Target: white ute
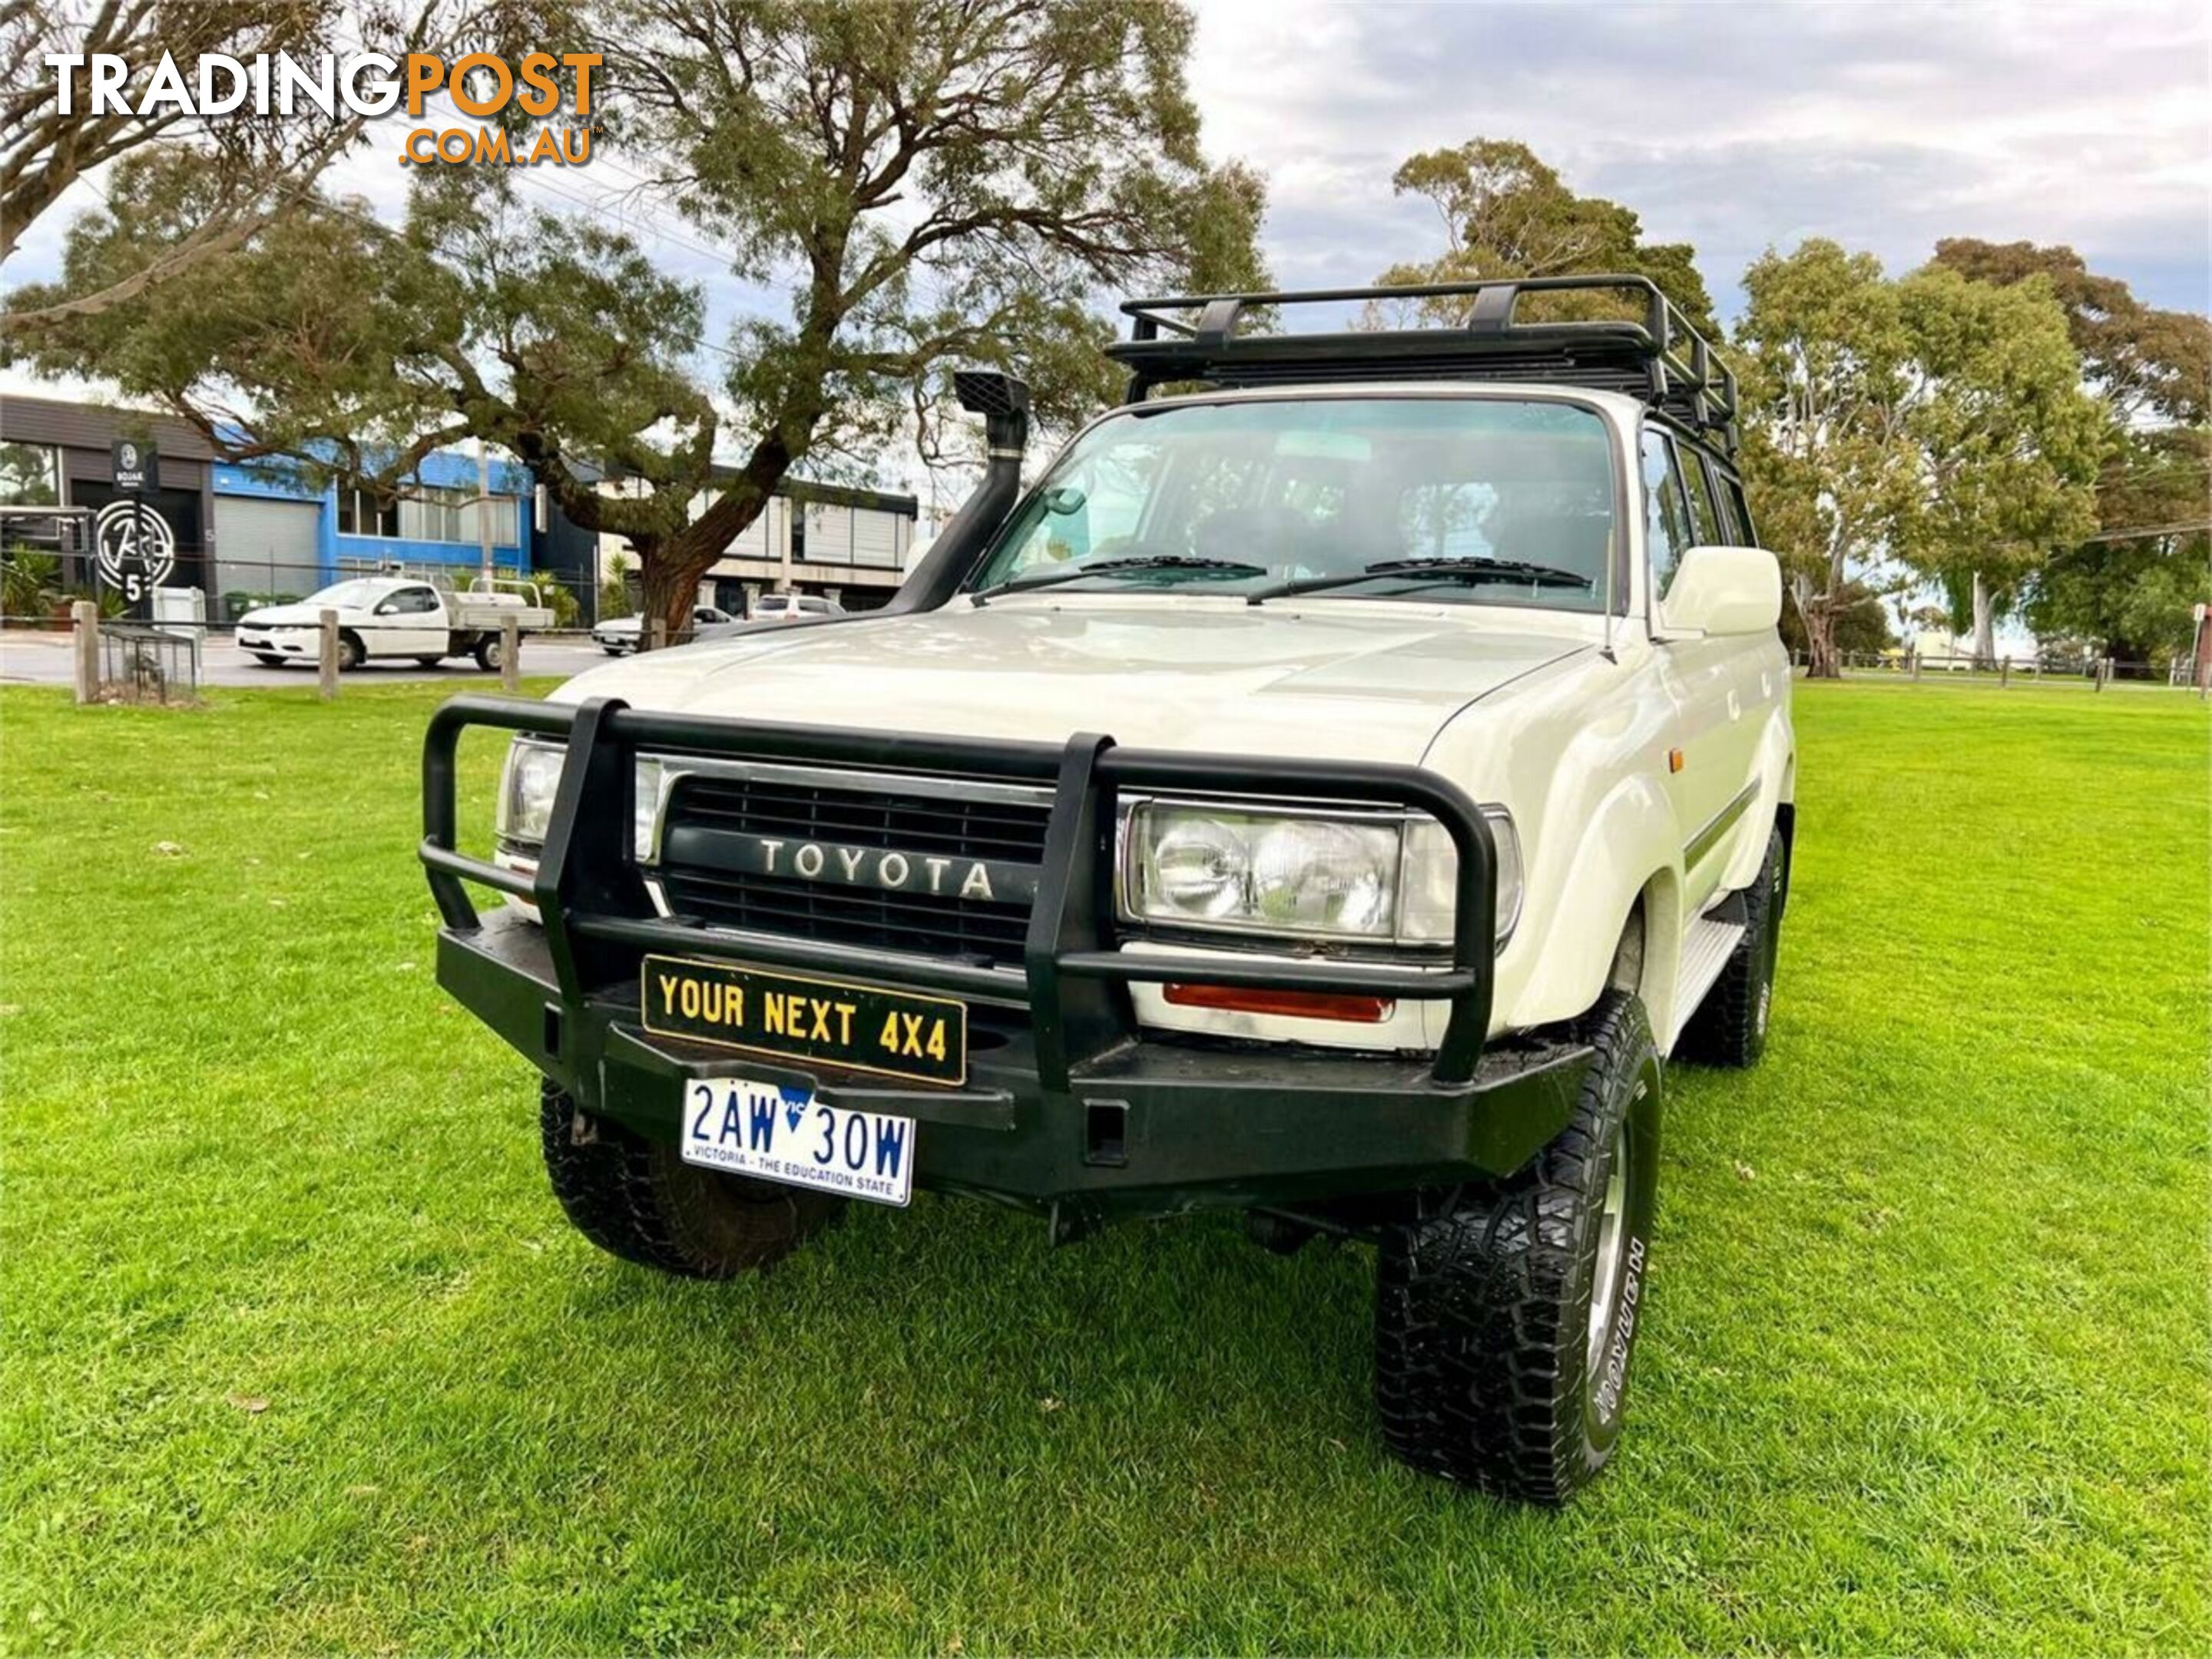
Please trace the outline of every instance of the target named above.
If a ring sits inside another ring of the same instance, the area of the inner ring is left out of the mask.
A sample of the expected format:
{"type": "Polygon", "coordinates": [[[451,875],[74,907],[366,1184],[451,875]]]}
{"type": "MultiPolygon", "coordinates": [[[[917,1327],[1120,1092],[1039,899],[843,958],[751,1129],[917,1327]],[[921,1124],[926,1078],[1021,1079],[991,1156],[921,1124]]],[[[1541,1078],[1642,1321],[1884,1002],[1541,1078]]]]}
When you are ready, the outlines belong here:
{"type": "Polygon", "coordinates": [[[337,613],[339,668],[349,672],[374,659],[405,658],[431,667],[450,657],[471,656],[485,672],[499,671],[502,624],[511,617],[523,634],[552,627],[553,612],[537,600],[534,592],[453,590],[441,581],[399,575],[344,579],[298,602],[251,610],[236,621],[236,644],[266,667],[319,660],[320,612],[328,609],[337,613]]]}
{"type": "Polygon", "coordinates": [[[1395,331],[1252,332],[1254,314],[1409,296],[1405,290],[1132,301],[1128,401],[1086,426],[1025,494],[1017,481],[1027,393],[1002,374],[963,374],[962,401],[988,417],[993,471],[889,607],[599,666],[537,705],[449,711],[518,730],[502,789],[498,869],[467,865],[435,834],[423,853],[445,915],[441,980],[544,1073],[544,1152],[569,1215],[603,1247],[674,1272],[724,1277],[794,1249],[842,1195],[903,1203],[908,1182],[1034,1209],[1066,1240],[1106,1219],[1233,1206],[1271,1249],[1328,1232],[1376,1248],[1376,1399],[1384,1440],[1415,1467],[1524,1500],[1560,1502],[1612,1457],[1645,1308],[1667,1062],[1749,1066],[1765,1044],[1793,831],[1796,763],[1777,559],[1756,545],[1736,469],[1735,380],[1650,283],[1599,276],[1414,289],[1442,324],[1395,331]],[[457,874],[530,900],[477,925],[457,874]],[[632,813],[635,823],[562,832],[556,814],[632,813]],[[1576,309],[1523,321],[1516,307],[1565,298],[1576,309]]]}

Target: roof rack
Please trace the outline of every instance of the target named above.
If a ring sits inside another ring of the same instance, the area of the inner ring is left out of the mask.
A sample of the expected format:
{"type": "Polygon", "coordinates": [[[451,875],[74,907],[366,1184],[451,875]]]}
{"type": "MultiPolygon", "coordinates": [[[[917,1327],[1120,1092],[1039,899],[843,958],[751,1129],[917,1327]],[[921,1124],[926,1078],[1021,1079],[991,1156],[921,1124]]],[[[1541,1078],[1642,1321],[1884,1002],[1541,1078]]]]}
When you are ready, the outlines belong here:
{"type": "Polygon", "coordinates": [[[1210,294],[1127,301],[1120,309],[1133,319],[1131,339],[1108,346],[1108,356],[1132,370],[1127,401],[1139,403],[1158,385],[1193,380],[1238,388],[1354,380],[1456,380],[1563,384],[1626,393],[1676,416],[1731,458],[1738,447],[1739,394],[1735,376],[1651,279],[1633,275],[1602,274],[1278,293],[1210,294]],[[1240,334],[1238,325],[1249,311],[1321,303],[1462,297],[1472,301],[1459,324],[1405,330],[1240,334]],[[1514,313],[1525,294],[1634,294],[1644,319],[1520,322],[1514,313]]]}

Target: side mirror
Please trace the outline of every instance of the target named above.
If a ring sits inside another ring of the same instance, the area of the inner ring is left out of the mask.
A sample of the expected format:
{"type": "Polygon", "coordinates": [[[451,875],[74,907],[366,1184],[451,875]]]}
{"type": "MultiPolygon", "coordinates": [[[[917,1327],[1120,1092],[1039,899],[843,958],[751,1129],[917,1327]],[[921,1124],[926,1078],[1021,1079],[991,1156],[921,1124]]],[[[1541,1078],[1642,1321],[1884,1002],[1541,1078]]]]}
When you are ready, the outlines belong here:
{"type": "Polygon", "coordinates": [[[1711,544],[1694,546],[1682,556],[1669,591],[1659,607],[1665,632],[1697,631],[1710,635],[1754,635],[1775,630],[1781,616],[1782,586],[1778,561],[1773,554],[1759,548],[1711,544]]]}

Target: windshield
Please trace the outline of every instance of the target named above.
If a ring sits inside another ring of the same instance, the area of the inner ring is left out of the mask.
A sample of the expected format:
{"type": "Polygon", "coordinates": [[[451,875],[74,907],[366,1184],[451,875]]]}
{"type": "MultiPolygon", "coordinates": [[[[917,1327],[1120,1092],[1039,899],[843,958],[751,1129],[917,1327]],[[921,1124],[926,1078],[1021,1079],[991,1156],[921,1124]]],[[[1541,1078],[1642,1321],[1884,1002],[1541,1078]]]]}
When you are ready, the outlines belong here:
{"type": "Polygon", "coordinates": [[[1331,596],[1601,611],[1614,521],[1613,465],[1607,430],[1594,410],[1562,403],[1460,398],[1322,398],[1181,405],[1133,411],[1099,422],[1073,447],[1005,527],[969,583],[973,589],[1053,578],[1118,561],[1146,562],[1080,579],[1113,588],[1257,592],[1293,580],[1358,575],[1379,564],[1404,560],[1511,561],[1522,573],[1391,571],[1330,592],[1331,596]],[[1543,566],[1552,576],[1530,581],[1527,566],[1543,566]]]}
{"type": "Polygon", "coordinates": [[[354,580],[339,582],[312,594],[301,603],[319,605],[337,609],[352,608],[367,608],[372,605],[383,590],[384,584],[374,580],[354,580]]]}

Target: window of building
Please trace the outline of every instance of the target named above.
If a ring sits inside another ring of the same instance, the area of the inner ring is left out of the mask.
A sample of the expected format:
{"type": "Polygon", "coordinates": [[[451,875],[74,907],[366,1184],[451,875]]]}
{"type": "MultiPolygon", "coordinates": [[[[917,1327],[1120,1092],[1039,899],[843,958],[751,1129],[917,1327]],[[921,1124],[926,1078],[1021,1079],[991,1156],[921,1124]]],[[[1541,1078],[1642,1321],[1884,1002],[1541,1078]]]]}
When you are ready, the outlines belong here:
{"type": "Polygon", "coordinates": [[[398,501],[382,499],[374,491],[342,487],[337,490],[337,524],[338,533],[356,536],[395,538],[400,534],[400,515],[398,501]]]}
{"type": "Polygon", "coordinates": [[[457,543],[475,539],[465,522],[470,493],[453,488],[428,487],[404,493],[400,503],[401,535],[411,539],[457,543]]]}
{"type": "Polygon", "coordinates": [[[420,487],[401,490],[395,501],[384,501],[371,489],[339,489],[337,516],[338,533],[474,545],[478,544],[477,514],[487,514],[493,546],[516,545],[514,500],[498,496],[487,506],[475,503],[473,489],[453,487],[420,487]]]}
{"type": "Polygon", "coordinates": [[[57,506],[60,502],[58,453],[51,447],[12,442],[0,444],[0,506],[18,507],[57,506]]]}

